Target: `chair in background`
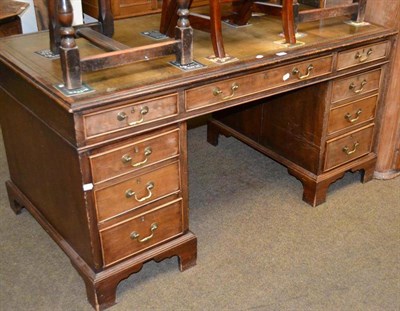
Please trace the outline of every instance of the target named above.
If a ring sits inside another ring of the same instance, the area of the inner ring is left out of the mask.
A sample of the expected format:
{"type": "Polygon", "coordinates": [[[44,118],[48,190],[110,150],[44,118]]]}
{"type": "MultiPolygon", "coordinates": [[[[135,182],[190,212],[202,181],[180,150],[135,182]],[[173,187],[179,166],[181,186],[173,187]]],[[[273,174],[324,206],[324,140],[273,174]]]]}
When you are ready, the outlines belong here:
{"type": "MultiPolygon", "coordinates": [[[[189,17],[192,28],[211,33],[210,34],[213,48],[216,59],[222,62],[228,61],[230,59],[225,51],[222,32],[222,21],[226,21],[233,25],[240,26],[246,25],[251,17],[253,0],[218,0],[220,1],[209,0],[209,16],[195,13],[190,13],[189,17]],[[222,15],[221,10],[221,4],[232,3],[232,11],[227,15],[222,15]]],[[[160,26],[160,32],[170,37],[172,37],[177,18],[175,13],[177,8],[177,0],[165,0],[163,3],[160,26]]],[[[191,7],[193,0],[190,0],[189,8],[191,7]]]]}
{"type": "MultiPolygon", "coordinates": [[[[190,13],[190,21],[193,28],[211,33],[211,39],[215,56],[222,63],[230,60],[225,51],[222,32],[222,26],[221,22],[226,20],[230,23],[239,26],[246,25],[250,18],[253,11],[261,12],[270,15],[279,16],[282,20],[282,26],[286,44],[296,44],[296,32],[299,23],[334,17],[339,16],[352,15],[355,22],[360,23],[364,21],[366,2],[368,0],[262,0],[258,1],[252,0],[244,0],[240,1],[230,0],[209,0],[210,12],[209,16],[190,13]],[[232,3],[233,13],[227,16],[222,16],[221,11],[221,3],[232,3]],[[300,4],[306,5],[310,8],[303,10],[299,10],[300,4]]],[[[160,28],[160,32],[169,36],[173,36],[173,26],[176,22],[177,17],[174,12],[176,12],[176,0],[164,0],[160,28]]]]}
{"type": "Polygon", "coordinates": [[[261,0],[254,3],[255,10],[270,15],[281,16],[282,20],[285,43],[290,44],[296,44],[296,34],[298,26],[301,23],[342,16],[351,15],[354,22],[360,24],[364,22],[366,4],[367,0],[283,0],[261,0]],[[300,10],[300,4],[307,6],[307,8],[300,10]]]}

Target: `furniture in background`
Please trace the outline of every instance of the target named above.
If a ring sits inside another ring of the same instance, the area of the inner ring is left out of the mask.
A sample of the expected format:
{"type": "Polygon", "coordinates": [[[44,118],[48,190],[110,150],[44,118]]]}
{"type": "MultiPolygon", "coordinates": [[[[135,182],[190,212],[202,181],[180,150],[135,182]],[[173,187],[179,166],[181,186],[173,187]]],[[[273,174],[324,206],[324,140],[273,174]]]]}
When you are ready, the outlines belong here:
{"type": "Polygon", "coordinates": [[[180,66],[189,65],[192,61],[193,32],[188,19],[189,12],[187,8],[189,4],[187,0],[179,0],[176,14],[179,16],[175,29],[175,39],[138,47],[131,47],[116,41],[105,35],[112,35],[114,31],[113,17],[110,13],[110,1],[99,0],[100,14],[103,18],[99,19],[102,33],[94,30],[89,26],[83,25],[76,30],[72,26],[73,14],[71,4],[69,0],[59,0],[49,2],[50,30],[50,44],[52,52],[60,55],[60,60],[63,73],[63,77],[64,83],[61,87],[67,92],[71,91],[77,93],[88,88],[82,85],[82,73],[97,71],[142,61],[147,61],[164,56],[172,54],[176,55],[176,64],[180,66]],[[75,35],[87,39],[93,44],[108,52],[92,56],[81,58],[79,49],[75,42],[75,35]]]}
{"type": "MultiPolygon", "coordinates": [[[[112,0],[111,3],[111,12],[115,19],[119,19],[131,17],[157,13],[161,12],[161,10],[163,3],[161,0],[153,0],[149,1],[137,0],[112,0]]],[[[98,0],[82,0],[83,12],[88,15],[92,17],[97,18],[99,14],[99,4],[98,0]]],[[[208,0],[193,0],[192,7],[202,6],[208,4],[208,0]]]]}
{"type": "MultiPolygon", "coordinates": [[[[111,12],[115,19],[125,18],[140,15],[150,14],[153,13],[157,13],[161,11],[162,1],[160,0],[142,1],[144,0],[130,0],[126,1],[118,0],[112,0],[111,3],[111,12]]],[[[82,0],[82,7],[84,13],[95,18],[97,18],[99,10],[98,0],[82,0]]]]}
{"type": "Polygon", "coordinates": [[[40,31],[49,29],[49,25],[48,6],[48,1],[46,0],[34,0],[34,4],[36,21],[39,32],[40,31]]]}
{"type": "Polygon", "coordinates": [[[0,2],[0,37],[3,37],[11,35],[21,34],[22,32],[21,21],[19,15],[25,11],[29,5],[28,3],[17,1],[6,0],[0,2]]]}
{"type": "MultiPolygon", "coordinates": [[[[341,79],[335,79],[318,87],[313,86],[305,87],[297,91],[261,100],[250,106],[230,108],[213,114],[213,118],[208,124],[208,141],[214,145],[218,145],[218,135],[233,136],[287,167],[289,173],[298,178],[303,184],[303,200],[315,207],[325,201],[329,185],[344,176],[347,171],[358,171],[361,167],[364,171],[362,179],[364,183],[372,179],[376,161],[376,156],[370,152],[374,139],[375,116],[383,71],[379,69],[341,79]]],[[[380,45],[368,46],[361,50],[339,54],[337,70],[343,70],[349,66],[358,66],[357,58],[349,65],[349,55],[364,54],[371,50],[375,52],[378,58],[384,55],[388,47],[384,43],[380,45]]],[[[292,73],[300,79],[308,77],[315,68],[313,62],[302,65],[304,69],[293,69],[292,73]]],[[[273,79],[275,72],[270,72],[266,79],[273,79]]],[[[320,64],[326,60],[320,59],[320,64]]],[[[278,77],[284,75],[284,71],[278,77]]]]}
{"type": "Polygon", "coordinates": [[[367,0],[264,0],[256,2],[256,7],[258,11],[268,14],[281,16],[282,20],[284,37],[287,44],[296,44],[296,35],[298,24],[318,20],[340,16],[350,16],[355,23],[362,24],[364,20],[367,0]],[[301,10],[300,9],[301,4],[312,6],[301,10]]]}
{"type": "MultiPolygon", "coordinates": [[[[236,59],[228,56],[225,52],[222,30],[222,20],[226,21],[235,26],[242,26],[246,25],[251,17],[253,0],[245,1],[234,1],[230,0],[220,1],[215,1],[211,0],[208,2],[209,8],[209,15],[200,14],[191,12],[190,15],[190,20],[191,26],[195,29],[201,30],[210,33],[211,40],[214,52],[210,59],[214,59],[217,62],[222,63],[236,59]],[[228,3],[232,5],[231,11],[227,14],[222,15],[221,3],[228,3]]],[[[164,6],[161,14],[160,32],[171,37],[174,31],[173,26],[176,21],[176,15],[175,13],[177,6],[176,0],[165,0],[163,3],[164,6]]]]}
{"type": "MultiPolygon", "coordinates": [[[[222,63],[236,59],[227,54],[224,47],[222,29],[222,21],[226,21],[230,24],[238,27],[247,25],[251,17],[253,11],[261,12],[270,15],[281,17],[284,37],[284,43],[292,45],[297,43],[296,35],[298,24],[313,21],[340,16],[351,16],[354,23],[358,25],[362,24],[364,20],[366,0],[327,0],[317,1],[287,0],[269,0],[259,1],[247,0],[243,1],[223,0],[209,0],[209,15],[190,13],[190,21],[193,28],[208,32],[210,33],[214,52],[214,58],[217,62],[222,63]],[[222,14],[221,4],[230,3],[232,7],[228,14],[222,14]],[[300,10],[300,3],[305,3],[309,5],[315,6],[300,10]]],[[[177,20],[176,13],[176,0],[165,0],[162,15],[160,27],[160,32],[169,36],[173,36],[174,26],[177,20]]]]}
{"type": "MultiPolygon", "coordinates": [[[[363,182],[372,178],[376,160],[377,129],[381,128],[381,120],[396,30],[369,24],[355,32],[349,27],[343,27],[343,18],[329,24],[311,23],[307,25],[311,30],[304,45],[293,48],[270,44],[280,26],[267,18],[254,23],[254,30],[262,26],[263,44],[250,33],[233,34],[242,40],[230,46],[239,60],[222,66],[214,64],[192,71],[184,71],[170,65],[171,56],[123,67],[110,68],[104,65],[102,72],[88,70],[83,77],[91,92],[64,93],[54,86],[61,84],[70,60],[72,67],[88,66],[100,52],[99,61],[114,61],[119,58],[104,58],[100,50],[84,40],[80,40],[79,51],[85,56],[82,60],[76,52],[69,5],[62,1],[59,16],[62,34],[61,60],[44,58],[35,52],[49,46],[47,32],[7,38],[0,41],[0,119],[11,179],[6,184],[11,206],[16,214],[26,207],[67,255],[85,283],[88,300],[97,311],[115,304],[117,283],[140,270],[147,261],[179,256],[181,271],[196,264],[197,238],[189,229],[187,135],[187,120],[215,113],[209,132],[209,142],[216,144],[219,133],[235,136],[288,167],[289,172],[299,178],[304,186],[304,200],[314,206],[324,202],[328,185],[349,171],[363,171],[363,182]]],[[[112,47],[123,37],[127,45],[148,40],[139,34],[153,17],[145,16],[116,23],[115,40],[79,28],[76,32],[85,33],[112,47]]],[[[200,60],[208,50],[209,41],[201,38],[195,43],[194,58],[200,60]]],[[[66,82],[73,81],[69,87],[73,89],[82,76],[67,75],[66,82]]],[[[111,55],[126,55],[122,49],[111,55]]]]}
{"type": "MultiPolygon", "coordinates": [[[[272,0],[258,1],[250,0],[242,1],[224,0],[220,1],[206,0],[195,0],[190,2],[189,8],[210,5],[209,16],[203,14],[191,13],[190,18],[191,26],[195,29],[205,31],[210,33],[214,51],[214,58],[217,62],[222,63],[236,59],[233,57],[229,57],[225,51],[223,40],[221,20],[223,20],[238,27],[246,25],[251,17],[252,11],[257,11],[272,15],[281,17],[282,21],[284,37],[287,44],[296,44],[296,39],[295,35],[299,23],[306,22],[323,18],[330,18],[338,16],[352,15],[355,22],[362,23],[364,19],[366,0],[272,0]],[[222,15],[221,4],[232,3],[232,8],[228,14],[222,15]],[[299,2],[314,7],[306,10],[299,10],[299,2]]],[[[178,18],[176,14],[177,8],[177,0],[172,0],[160,1],[155,0],[142,2],[137,0],[130,0],[125,2],[117,1],[110,1],[110,9],[115,19],[123,18],[153,13],[162,12],[160,27],[160,32],[169,36],[174,37],[176,23],[178,18]]],[[[98,0],[83,0],[82,4],[84,13],[97,18],[101,11],[98,0]]]]}

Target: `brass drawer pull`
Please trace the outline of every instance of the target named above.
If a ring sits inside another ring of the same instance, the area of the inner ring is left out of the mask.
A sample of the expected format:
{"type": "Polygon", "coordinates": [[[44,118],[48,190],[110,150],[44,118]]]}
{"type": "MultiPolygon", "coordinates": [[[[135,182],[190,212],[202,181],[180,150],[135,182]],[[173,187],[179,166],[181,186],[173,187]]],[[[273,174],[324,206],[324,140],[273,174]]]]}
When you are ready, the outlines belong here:
{"type": "Polygon", "coordinates": [[[154,184],[153,182],[149,182],[146,187],[148,194],[145,196],[141,198],[138,198],[135,192],[131,189],[126,190],[125,194],[126,198],[129,198],[134,197],[134,199],[138,202],[142,202],[152,197],[153,194],[151,190],[154,188],[154,184]]]}
{"type": "Polygon", "coordinates": [[[362,108],[358,109],[356,113],[354,118],[351,117],[353,116],[349,113],[345,113],[347,114],[343,117],[349,122],[352,123],[356,122],[359,118],[362,112],[362,108]]]}
{"type": "MultiPolygon", "coordinates": [[[[226,96],[223,96],[222,99],[225,100],[232,98],[235,94],[236,90],[238,90],[239,86],[237,83],[233,83],[231,87],[231,94],[226,96]]],[[[213,89],[213,95],[216,96],[223,95],[223,91],[218,87],[217,87],[213,89]]]]}
{"type": "MultiPolygon", "coordinates": [[[[147,163],[148,160],[150,155],[152,154],[152,148],[150,147],[146,147],[144,150],[144,155],[145,159],[139,162],[137,162],[130,165],[133,167],[138,167],[146,163],[147,163]]],[[[128,163],[132,161],[132,157],[128,154],[122,156],[121,160],[124,164],[128,163]]]]}
{"type": "Polygon", "coordinates": [[[301,75],[300,70],[299,72],[298,68],[294,68],[292,71],[292,75],[298,76],[296,77],[300,80],[301,80],[305,79],[309,77],[311,73],[314,68],[312,64],[311,64],[307,67],[307,71],[305,75],[301,75]]]}
{"type": "MultiPolygon", "coordinates": [[[[141,117],[139,120],[131,122],[128,122],[128,125],[133,126],[142,123],[144,120],[144,115],[145,115],[149,112],[149,108],[147,106],[143,106],[140,110],[140,113],[141,117]]],[[[117,119],[119,121],[123,121],[128,119],[128,115],[124,112],[120,112],[119,114],[118,112],[117,119]]],[[[132,113],[134,113],[134,110],[132,110],[132,113]]]]}
{"type": "Polygon", "coordinates": [[[349,89],[353,91],[356,94],[361,93],[363,91],[364,87],[367,83],[367,82],[365,79],[361,82],[360,87],[361,88],[356,89],[356,86],[354,82],[353,82],[349,85],[349,89]]]}
{"type": "Polygon", "coordinates": [[[350,155],[356,152],[358,145],[359,147],[359,143],[358,141],[353,144],[353,148],[354,149],[350,150],[349,149],[347,146],[343,147],[342,151],[348,155],[350,155]]]}
{"type": "Polygon", "coordinates": [[[159,229],[158,228],[158,224],[157,223],[153,223],[150,228],[151,234],[148,236],[141,239],[139,239],[140,235],[138,232],[134,231],[130,234],[130,238],[133,240],[137,240],[137,242],[142,243],[146,242],[153,238],[155,230],[159,229]]]}
{"type": "Polygon", "coordinates": [[[371,54],[372,54],[373,50],[370,48],[365,54],[358,52],[356,53],[355,57],[356,61],[358,59],[360,63],[364,62],[368,59],[371,54]]]}

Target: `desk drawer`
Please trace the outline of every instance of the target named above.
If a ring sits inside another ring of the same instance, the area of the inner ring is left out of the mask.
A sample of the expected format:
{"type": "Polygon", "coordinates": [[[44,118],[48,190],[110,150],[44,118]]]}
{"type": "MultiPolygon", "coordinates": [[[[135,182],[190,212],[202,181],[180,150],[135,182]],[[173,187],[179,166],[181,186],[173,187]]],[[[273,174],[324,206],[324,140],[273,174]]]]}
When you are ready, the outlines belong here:
{"type": "Polygon", "coordinates": [[[101,242],[104,264],[104,266],[108,266],[116,262],[133,255],[148,248],[161,243],[182,233],[183,231],[183,216],[182,201],[180,200],[159,207],[145,213],[140,214],[132,218],[100,231],[101,242]]]}
{"type": "Polygon", "coordinates": [[[260,73],[248,75],[218,82],[212,84],[191,89],[186,91],[186,109],[189,110],[199,109],[208,106],[249,95],[259,92],[264,91],[285,85],[291,84],[310,79],[331,73],[332,69],[332,56],[327,56],[320,58],[306,61],[278,68],[268,70],[260,73]]]}
{"type": "Polygon", "coordinates": [[[132,127],[136,127],[145,124],[168,117],[172,116],[177,114],[177,95],[176,94],[145,101],[132,103],[108,110],[90,114],[84,116],[84,122],[85,134],[87,138],[112,132],[132,127]]]}
{"type": "Polygon", "coordinates": [[[348,162],[367,154],[371,151],[371,147],[373,132],[373,124],[348,134],[329,141],[327,141],[326,153],[324,169],[325,171],[331,169],[348,162]]]}
{"type": "Polygon", "coordinates": [[[100,150],[97,154],[90,156],[90,160],[92,173],[93,182],[97,183],[119,176],[130,173],[139,169],[179,155],[179,127],[165,132],[158,131],[157,134],[150,135],[142,135],[129,140],[129,143],[111,149],[107,147],[105,151],[100,150]]]}
{"type": "Polygon", "coordinates": [[[386,58],[388,54],[389,48],[389,42],[385,41],[385,42],[375,44],[361,47],[353,50],[342,52],[338,54],[338,58],[337,69],[340,70],[356,66],[373,61],[386,58]]]}
{"type": "Polygon", "coordinates": [[[328,126],[328,134],[334,133],[339,130],[345,129],[354,125],[360,124],[369,120],[373,120],[375,115],[375,111],[377,100],[377,95],[369,97],[360,100],[351,102],[351,103],[333,108],[330,112],[328,126]]]}
{"type": "Polygon", "coordinates": [[[356,98],[361,95],[365,94],[371,91],[377,91],[379,87],[381,74],[381,69],[357,75],[342,79],[335,80],[333,83],[332,98],[333,103],[344,100],[356,98]]]}
{"type": "Polygon", "coordinates": [[[97,210],[98,222],[103,221],[120,214],[129,211],[177,192],[180,190],[180,179],[179,162],[175,162],[149,172],[135,176],[127,180],[106,188],[95,190],[95,197],[97,210]]]}

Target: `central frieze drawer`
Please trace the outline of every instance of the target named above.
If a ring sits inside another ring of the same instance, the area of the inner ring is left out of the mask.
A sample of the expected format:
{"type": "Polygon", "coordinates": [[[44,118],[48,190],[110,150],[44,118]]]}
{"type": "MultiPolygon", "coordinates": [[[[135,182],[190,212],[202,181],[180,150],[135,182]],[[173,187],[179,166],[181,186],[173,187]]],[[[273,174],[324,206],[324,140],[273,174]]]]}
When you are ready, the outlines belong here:
{"type": "Polygon", "coordinates": [[[342,79],[335,80],[333,83],[332,98],[333,103],[344,100],[355,98],[358,96],[365,94],[371,91],[377,91],[379,87],[381,74],[381,69],[369,72],[342,79]]]}
{"type": "Polygon", "coordinates": [[[258,73],[221,81],[213,83],[208,85],[186,90],[186,110],[199,109],[208,106],[260,92],[286,85],[296,83],[331,73],[332,71],[332,56],[327,56],[269,70],[258,73]]]}
{"type": "Polygon", "coordinates": [[[368,126],[341,137],[328,141],[327,142],[325,163],[324,170],[328,170],[353,160],[367,154],[371,151],[371,147],[373,132],[373,124],[368,126]]]}
{"type": "Polygon", "coordinates": [[[109,148],[91,156],[90,159],[93,182],[96,183],[110,179],[119,176],[127,174],[142,168],[179,155],[179,129],[175,128],[167,131],[151,135],[141,135],[129,141],[131,142],[111,149],[109,148]]]}
{"type": "Polygon", "coordinates": [[[139,207],[177,192],[180,190],[180,179],[179,162],[172,163],[143,174],[137,175],[129,179],[111,186],[95,191],[95,196],[98,220],[99,222],[139,207]]]}
{"type": "Polygon", "coordinates": [[[104,262],[104,266],[107,266],[146,249],[176,236],[183,232],[183,218],[182,201],[180,200],[159,207],[148,212],[140,214],[132,218],[100,231],[100,235],[104,262]]]}
{"type": "Polygon", "coordinates": [[[86,138],[130,128],[135,127],[169,117],[177,114],[178,110],[177,105],[177,94],[166,96],[144,101],[127,104],[119,107],[90,114],[84,116],[84,125],[86,138]]]}

